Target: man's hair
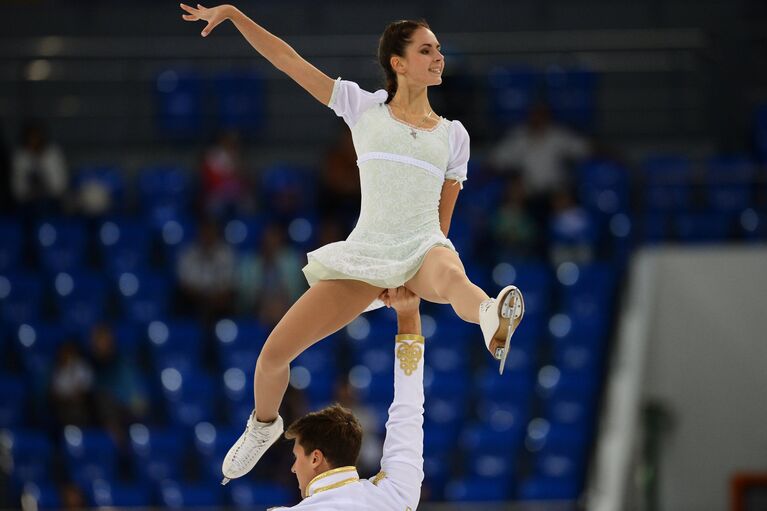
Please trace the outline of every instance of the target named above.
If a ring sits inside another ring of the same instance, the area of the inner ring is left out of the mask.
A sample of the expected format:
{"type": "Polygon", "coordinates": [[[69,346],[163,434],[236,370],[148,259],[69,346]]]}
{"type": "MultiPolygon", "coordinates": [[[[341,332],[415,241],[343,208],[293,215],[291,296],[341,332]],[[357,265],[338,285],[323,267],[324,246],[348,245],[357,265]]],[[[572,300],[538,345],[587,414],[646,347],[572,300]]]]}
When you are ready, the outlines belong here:
{"type": "Polygon", "coordinates": [[[290,440],[295,439],[301,446],[307,455],[317,449],[321,451],[331,467],[352,466],[356,465],[361,446],[362,436],[362,428],[359,422],[352,412],[336,403],[321,410],[307,414],[293,422],[286,430],[285,437],[290,440]]]}

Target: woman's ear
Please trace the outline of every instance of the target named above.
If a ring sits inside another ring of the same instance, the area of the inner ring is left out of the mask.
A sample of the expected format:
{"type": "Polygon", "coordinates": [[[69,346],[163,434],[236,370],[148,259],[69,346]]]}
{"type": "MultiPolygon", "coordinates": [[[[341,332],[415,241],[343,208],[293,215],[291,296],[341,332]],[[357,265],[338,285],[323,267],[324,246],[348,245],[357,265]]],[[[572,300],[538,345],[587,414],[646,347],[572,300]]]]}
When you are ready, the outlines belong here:
{"type": "Polygon", "coordinates": [[[404,72],[404,64],[402,61],[401,57],[397,56],[392,56],[390,59],[390,64],[392,68],[395,72],[404,72]]]}

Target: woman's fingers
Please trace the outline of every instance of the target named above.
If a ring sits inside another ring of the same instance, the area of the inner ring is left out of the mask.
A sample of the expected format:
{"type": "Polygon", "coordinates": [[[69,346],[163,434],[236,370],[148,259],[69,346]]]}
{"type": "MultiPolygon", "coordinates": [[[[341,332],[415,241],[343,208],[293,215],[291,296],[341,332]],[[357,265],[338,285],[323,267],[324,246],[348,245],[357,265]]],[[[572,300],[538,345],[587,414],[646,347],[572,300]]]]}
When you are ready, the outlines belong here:
{"type": "Polygon", "coordinates": [[[217,25],[221,23],[222,19],[211,19],[203,30],[201,34],[204,37],[208,35],[217,25]]]}
{"type": "Polygon", "coordinates": [[[195,15],[188,14],[184,14],[183,16],[182,14],[182,18],[187,21],[196,21],[200,19],[195,15]]]}
{"type": "Polygon", "coordinates": [[[185,11],[191,14],[197,14],[197,9],[182,3],[180,3],[180,7],[185,11]]]}

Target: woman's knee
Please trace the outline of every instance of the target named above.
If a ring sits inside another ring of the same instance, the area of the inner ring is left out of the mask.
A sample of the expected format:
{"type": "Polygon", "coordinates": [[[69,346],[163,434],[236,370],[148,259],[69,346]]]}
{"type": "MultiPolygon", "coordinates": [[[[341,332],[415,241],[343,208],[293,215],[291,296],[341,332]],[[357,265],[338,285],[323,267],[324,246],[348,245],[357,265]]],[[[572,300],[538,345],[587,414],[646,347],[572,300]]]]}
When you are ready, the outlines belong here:
{"type": "Polygon", "coordinates": [[[261,350],[256,363],[256,370],[261,372],[279,369],[284,366],[288,366],[292,360],[291,355],[284,348],[284,346],[280,346],[279,340],[275,335],[270,335],[261,350]]]}

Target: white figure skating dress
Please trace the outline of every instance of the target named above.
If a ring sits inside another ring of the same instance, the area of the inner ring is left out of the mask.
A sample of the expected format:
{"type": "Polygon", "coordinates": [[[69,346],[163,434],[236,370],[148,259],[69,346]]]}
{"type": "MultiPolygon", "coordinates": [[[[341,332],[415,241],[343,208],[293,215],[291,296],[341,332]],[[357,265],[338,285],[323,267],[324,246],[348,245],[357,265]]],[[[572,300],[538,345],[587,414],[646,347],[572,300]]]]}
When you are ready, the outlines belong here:
{"type": "MultiPolygon", "coordinates": [[[[380,288],[395,288],[402,285],[416,274],[431,247],[442,246],[455,250],[454,246],[441,232],[439,221],[439,203],[444,180],[454,180],[459,187],[466,179],[469,154],[469,135],[460,122],[443,119],[432,129],[419,129],[397,120],[385,103],[387,92],[381,89],[373,93],[362,90],[356,83],[337,79],[328,105],[350,126],[358,160],[361,188],[361,209],[357,224],[346,240],[329,244],[307,254],[308,262],[303,271],[310,285],[322,280],[347,279],[363,281],[380,288]]],[[[381,306],[382,302],[376,300],[367,310],[381,306]]]]}

